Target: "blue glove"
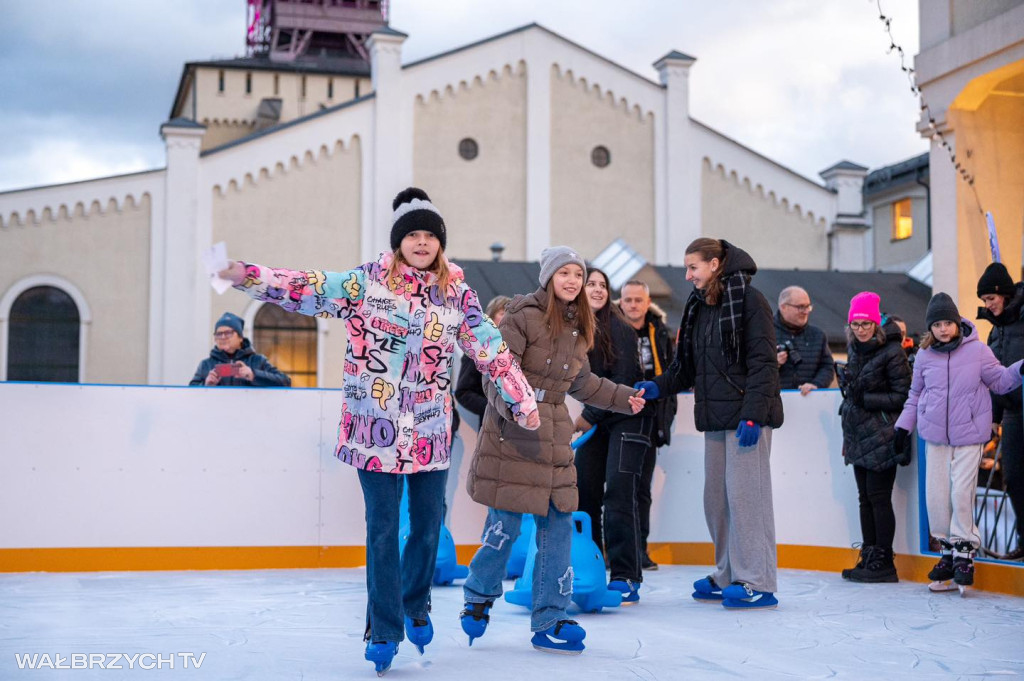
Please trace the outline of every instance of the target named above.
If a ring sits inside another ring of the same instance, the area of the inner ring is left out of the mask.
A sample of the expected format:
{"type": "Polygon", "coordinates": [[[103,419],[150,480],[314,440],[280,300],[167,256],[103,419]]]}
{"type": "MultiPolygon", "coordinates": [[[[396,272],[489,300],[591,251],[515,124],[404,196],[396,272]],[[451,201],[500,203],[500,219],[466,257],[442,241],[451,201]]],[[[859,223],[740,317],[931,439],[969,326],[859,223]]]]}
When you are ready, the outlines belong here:
{"type": "Polygon", "coordinates": [[[647,400],[654,400],[660,398],[660,391],[656,383],[652,381],[641,381],[634,384],[633,388],[637,390],[643,389],[644,393],[643,398],[647,400]]]}
{"type": "Polygon", "coordinates": [[[753,446],[758,442],[761,426],[751,421],[741,421],[738,426],[736,432],[736,436],[739,440],[740,447],[749,447],[753,446]]]}

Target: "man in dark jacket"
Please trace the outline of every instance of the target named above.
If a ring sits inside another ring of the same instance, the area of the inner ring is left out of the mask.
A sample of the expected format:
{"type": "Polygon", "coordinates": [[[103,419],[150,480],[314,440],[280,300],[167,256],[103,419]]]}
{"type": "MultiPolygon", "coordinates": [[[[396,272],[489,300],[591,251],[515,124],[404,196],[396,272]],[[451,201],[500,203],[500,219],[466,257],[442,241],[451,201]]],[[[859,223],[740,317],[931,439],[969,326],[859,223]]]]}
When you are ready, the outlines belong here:
{"type": "MultiPolygon", "coordinates": [[[[977,294],[985,306],[978,309],[978,319],[985,319],[994,325],[987,342],[1000,362],[1006,367],[1024,357],[1024,284],[1014,284],[1005,266],[1000,263],[991,263],[978,281],[977,294]]],[[[1001,460],[1003,481],[1017,520],[1017,547],[1011,550],[1009,544],[1006,559],[1017,560],[1024,558],[1024,420],[1021,391],[1012,391],[1004,395],[993,395],[993,423],[1002,425],[1001,460]]]]}
{"type": "MultiPolygon", "coordinates": [[[[665,313],[652,303],[648,285],[640,280],[631,280],[622,285],[619,306],[624,316],[636,333],[641,365],[644,375],[643,380],[652,380],[666,371],[674,358],[674,344],[672,335],[665,322],[665,313]]],[[[653,431],[649,434],[652,446],[645,456],[638,492],[642,551],[642,570],[658,570],[658,565],[650,558],[647,548],[652,500],[651,491],[658,447],[670,444],[671,430],[677,407],[677,399],[665,399],[650,402],[645,409],[645,414],[653,415],[653,431]]]]}
{"type": "Polygon", "coordinates": [[[806,395],[812,390],[830,387],[835,373],[834,361],[829,349],[825,333],[819,328],[809,324],[809,317],[813,308],[808,293],[801,287],[789,286],[780,293],[775,318],[776,347],[781,389],[799,389],[802,395],[806,395]]]}
{"type": "Polygon", "coordinates": [[[216,323],[214,335],[215,345],[208,358],[201,361],[189,386],[201,386],[290,387],[291,379],[272,365],[265,356],[256,353],[249,340],[243,336],[244,321],[240,317],[226,311],[216,323]]]}

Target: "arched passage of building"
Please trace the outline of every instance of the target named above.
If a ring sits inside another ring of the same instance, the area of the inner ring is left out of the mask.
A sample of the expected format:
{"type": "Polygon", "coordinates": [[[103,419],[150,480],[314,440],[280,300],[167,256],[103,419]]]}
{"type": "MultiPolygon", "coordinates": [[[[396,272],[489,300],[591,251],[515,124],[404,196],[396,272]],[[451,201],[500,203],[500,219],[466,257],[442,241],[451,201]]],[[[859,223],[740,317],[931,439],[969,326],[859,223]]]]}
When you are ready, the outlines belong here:
{"type": "Polygon", "coordinates": [[[19,281],[0,298],[0,380],[54,382],[84,382],[88,325],[91,321],[91,314],[83,296],[77,287],[62,278],[49,276],[34,276],[19,281]]]}
{"type": "Polygon", "coordinates": [[[291,378],[293,387],[318,387],[318,327],[315,319],[286,311],[276,305],[261,305],[254,315],[252,341],[256,352],[265,355],[274,366],[291,378]]]}

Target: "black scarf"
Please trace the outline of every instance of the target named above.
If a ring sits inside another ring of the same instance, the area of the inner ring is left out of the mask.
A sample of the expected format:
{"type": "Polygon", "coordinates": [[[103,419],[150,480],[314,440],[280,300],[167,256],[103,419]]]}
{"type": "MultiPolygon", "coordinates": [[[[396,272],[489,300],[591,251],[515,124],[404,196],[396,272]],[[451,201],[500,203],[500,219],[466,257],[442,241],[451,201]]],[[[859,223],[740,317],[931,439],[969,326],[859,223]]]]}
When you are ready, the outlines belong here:
{"type": "MultiPolygon", "coordinates": [[[[743,303],[746,289],[750,281],[750,275],[743,272],[734,272],[721,280],[723,290],[719,304],[722,309],[719,318],[720,331],[723,342],[722,351],[728,362],[734,363],[739,360],[740,341],[743,334],[743,303]]],[[[687,302],[683,315],[684,338],[688,339],[683,348],[685,365],[693,368],[692,342],[699,306],[705,303],[705,293],[701,290],[694,290],[687,302]]]]}
{"type": "Polygon", "coordinates": [[[971,333],[971,328],[965,324],[961,323],[960,326],[960,333],[953,339],[945,343],[939,342],[938,340],[929,347],[934,350],[943,353],[950,353],[959,347],[965,337],[971,333]]]}

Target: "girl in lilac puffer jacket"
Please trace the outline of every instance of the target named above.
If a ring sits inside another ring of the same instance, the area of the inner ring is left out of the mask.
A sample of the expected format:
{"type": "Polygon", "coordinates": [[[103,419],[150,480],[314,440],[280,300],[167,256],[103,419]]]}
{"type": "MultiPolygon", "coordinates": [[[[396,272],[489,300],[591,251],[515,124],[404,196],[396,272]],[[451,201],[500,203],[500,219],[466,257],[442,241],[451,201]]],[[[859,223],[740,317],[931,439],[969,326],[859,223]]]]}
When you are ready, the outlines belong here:
{"type": "Polygon", "coordinates": [[[926,501],[930,532],[943,544],[941,560],[929,573],[929,579],[938,582],[954,581],[959,587],[973,584],[973,554],[980,545],[980,536],[973,519],[974,499],[978,468],[984,444],[991,438],[992,410],[990,392],[1002,394],[1021,388],[1021,361],[1003,368],[988,346],[980,341],[978,332],[970,322],[962,318],[949,295],[938,292],[929,303],[926,316],[929,330],[922,342],[915,364],[909,396],[896,426],[897,443],[907,440],[916,425],[920,435],[927,443],[926,476],[926,501]]]}

